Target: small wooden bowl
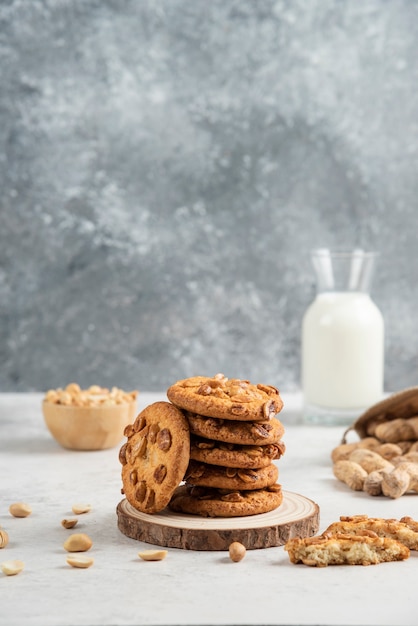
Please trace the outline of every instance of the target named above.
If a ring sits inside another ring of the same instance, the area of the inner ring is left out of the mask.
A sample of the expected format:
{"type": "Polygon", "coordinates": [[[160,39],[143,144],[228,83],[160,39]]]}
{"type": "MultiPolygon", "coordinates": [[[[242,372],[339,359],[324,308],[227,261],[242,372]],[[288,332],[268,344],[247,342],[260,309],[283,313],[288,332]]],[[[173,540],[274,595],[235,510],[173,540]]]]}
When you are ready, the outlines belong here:
{"type": "Polygon", "coordinates": [[[59,444],[65,448],[75,450],[99,450],[115,447],[122,439],[125,426],[132,423],[137,413],[137,402],[135,398],[129,403],[88,407],[57,404],[43,400],[42,408],[45,421],[49,431],[59,444]]]}

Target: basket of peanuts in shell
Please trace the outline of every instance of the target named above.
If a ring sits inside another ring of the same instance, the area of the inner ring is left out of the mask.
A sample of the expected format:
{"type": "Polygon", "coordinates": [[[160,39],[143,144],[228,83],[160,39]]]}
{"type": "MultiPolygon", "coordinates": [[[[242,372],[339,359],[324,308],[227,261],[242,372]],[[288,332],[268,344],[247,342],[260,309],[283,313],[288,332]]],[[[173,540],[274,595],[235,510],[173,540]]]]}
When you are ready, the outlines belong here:
{"type": "Polygon", "coordinates": [[[393,394],[372,406],[357,419],[345,432],[341,444],[332,450],[331,457],[333,464],[333,472],[336,478],[347,485],[352,490],[365,492],[371,496],[383,496],[394,499],[411,492],[418,492],[418,387],[412,387],[393,394]],[[354,430],[358,437],[357,441],[347,443],[347,434],[354,430]]]}

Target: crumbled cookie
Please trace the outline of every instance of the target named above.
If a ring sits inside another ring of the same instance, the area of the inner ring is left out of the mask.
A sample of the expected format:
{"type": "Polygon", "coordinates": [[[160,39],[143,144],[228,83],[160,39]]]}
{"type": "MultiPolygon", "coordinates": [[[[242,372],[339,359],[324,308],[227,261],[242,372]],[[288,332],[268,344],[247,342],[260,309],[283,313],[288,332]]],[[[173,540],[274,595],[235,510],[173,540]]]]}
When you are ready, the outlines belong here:
{"type": "Polygon", "coordinates": [[[248,381],[237,379],[228,379],[222,373],[212,377],[197,376],[177,381],[167,391],[167,397],[175,405],[184,410],[201,415],[223,419],[246,421],[267,421],[274,417],[283,407],[283,402],[277,389],[273,386],[261,384],[252,384],[248,381]]]}
{"type": "Polygon", "coordinates": [[[146,513],[155,513],[161,511],[168,503],[174,491],[183,478],[189,463],[190,455],[190,437],[188,423],[184,415],[178,408],[167,402],[156,402],[146,407],[137,417],[133,424],[126,426],[124,434],[128,439],[121,449],[119,455],[119,459],[122,464],[122,473],[123,491],[127,499],[134,508],[146,513]]]}
{"type": "Polygon", "coordinates": [[[340,521],[332,523],[324,532],[328,534],[341,533],[352,535],[363,535],[368,532],[372,536],[386,537],[394,539],[401,542],[411,550],[418,550],[418,524],[410,518],[402,518],[399,522],[395,519],[374,518],[370,518],[366,515],[359,515],[355,516],[341,516],[340,521]]]}
{"type": "Polygon", "coordinates": [[[169,504],[169,508],[176,512],[198,515],[206,517],[233,517],[254,515],[269,512],[277,508],[282,504],[283,496],[280,484],[275,484],[265,489],[249,491],[233,491],[194,486],[182,485],[175,491],[169,504]]]}
{"type": "Polygon", "coordinates": [[[324,567],[330,565],[368,565],[391,561],[398,561],[407,559],[410,555],[410,550],[402,543],[392,538],[373,536],[358,536],[341,533],[332,534],[324,533],[323,535],[305,538],[295,538],[288,540],[283,548],[288,552],[291,563],[302,563],[309,566],[324,567]]]}
{"type": "Polygon", "coordinates": [[[191,460],[184,479],[187,484],[221,489],[238,490],[252,490],[266,488],[277,482],[279,472],[277,466],[272,463],[266,467],[258,469],[232,468],[217,466],[191,460]]]}
{"type": "Polygon", "coordinates": [[[244,468],[257,469],[268,466],[274,460],[280,459],[285,450],[285,446],[282,442],[271,444],[256,446],[241,445],[237,444],[219,442],[198,437],[192,435],[191,442],[190,458],[191,459],[214,465],[235,468],[244,468]]]}
{"type": "Polygon", "coordinates": [[[282,423],[276,418],[272,418],[268,421],[262,422],[241,422],[237,420],[225,420],[218,418],[211,418],[187,412],[185,414],[188,420],[191,433],[208,439],[230,443],[245,445],[262,445],[278,443],[283,437],[285,430],[282,423]]]}

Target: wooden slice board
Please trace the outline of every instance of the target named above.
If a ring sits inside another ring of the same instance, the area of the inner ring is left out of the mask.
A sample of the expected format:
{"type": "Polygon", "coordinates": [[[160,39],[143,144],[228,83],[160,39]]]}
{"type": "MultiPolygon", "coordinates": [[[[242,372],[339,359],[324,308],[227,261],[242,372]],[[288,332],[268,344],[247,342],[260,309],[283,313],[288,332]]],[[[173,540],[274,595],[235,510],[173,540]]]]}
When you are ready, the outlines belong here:
{"type": "Polygon", "coordinates": [[[118,528],[125,535],[134,539],[160,546],[202,551],[227,550],[232,541],[239,541],[249,549],[267,548],[283,545],[290,538],[311,536],[317,533],[319,526],[319,505],[302,495],[284,491],[282,504],[276,509],[270,512],[252,516],[229,518],[209,518],[172,512],[167,509],[157,514],[146,514],[134,509],[127,500],[123,499],[117,506],[118,528]]]}

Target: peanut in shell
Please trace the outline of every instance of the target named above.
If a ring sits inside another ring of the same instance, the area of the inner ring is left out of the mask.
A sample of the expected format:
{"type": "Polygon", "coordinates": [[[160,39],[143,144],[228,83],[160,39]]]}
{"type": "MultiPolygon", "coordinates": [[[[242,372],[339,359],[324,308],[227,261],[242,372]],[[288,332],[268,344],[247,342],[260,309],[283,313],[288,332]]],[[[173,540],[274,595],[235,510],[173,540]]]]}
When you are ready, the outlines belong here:
{"type": "Polygon", "coordinates": [[[418,386],[413,386],[394,393],[370,407],[364,412],[348,427],[343,436],[342,443],[347,443],[347,436],[350,431],[355,431],[361,439],[375,435],[376,428],[381,424],[400,418],[407,420],[414,417],[418,416],[418,386]]]}

